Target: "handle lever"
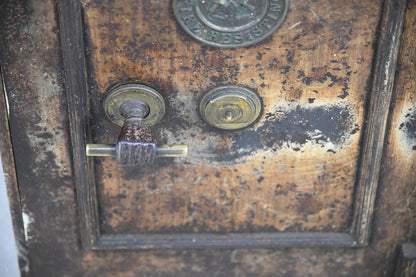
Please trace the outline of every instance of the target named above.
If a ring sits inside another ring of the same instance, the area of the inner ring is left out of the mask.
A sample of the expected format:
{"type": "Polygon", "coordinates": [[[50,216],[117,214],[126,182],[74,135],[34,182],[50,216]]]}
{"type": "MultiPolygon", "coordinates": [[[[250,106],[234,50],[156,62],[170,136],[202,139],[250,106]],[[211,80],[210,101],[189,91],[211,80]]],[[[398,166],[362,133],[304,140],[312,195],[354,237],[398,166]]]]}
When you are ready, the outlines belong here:
{"type": "Polygon", "coordinates": [[[118,117],[120,120],[116,121],[112,121],[122,126],[116,145],[110,144],[86,144],[86,156],[111,156],[116,157],[119,164],[133,166],[139,166],[152,163],[156,157],[182,157],[187,156],[187,145],[158,145],[144,118],[155,121],[163,115],[165,106],[162,96],[156,91],[146,86],[133,84],[119,87],[114,90],[107,96],[104,107],[110,120],[118,117]]]}
{"type": "MultiPolygon", "coordinates": [[[[186,157],[187,155],[188,149],[187,145],[180,144],[178,145],[167,144],[163,145],[158,145],[156,148],[156,158],[163,157],[186,157]]],[[[87,156],[99,156],[116,157],[117,155],[116,148],[116,144],[87,144],[86,148],[86,152],[87,156]]]]}

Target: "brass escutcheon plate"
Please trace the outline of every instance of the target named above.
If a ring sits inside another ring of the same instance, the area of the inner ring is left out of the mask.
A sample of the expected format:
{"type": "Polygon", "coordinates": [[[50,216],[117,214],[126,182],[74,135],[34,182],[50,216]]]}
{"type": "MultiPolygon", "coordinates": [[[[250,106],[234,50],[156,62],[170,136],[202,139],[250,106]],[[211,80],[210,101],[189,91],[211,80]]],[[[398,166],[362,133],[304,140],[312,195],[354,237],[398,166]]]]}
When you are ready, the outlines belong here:
{"type": "Polygon", "coordinates": [[[151,126],[155,124],[160,121],[163,117],[165,113],[165,101],[163,97],[154,89],[148,86],[140,84],[125,84],[127,85],[122,85],[111,90],[107,96],[104,101],[104,109],[107,116],[110,121],[117,125],[122,126],[125,120],[125,119],[120,113],[120,108],[122,104],[128,101],[141,101],[147,104],[150,110],[148,115],[144,118],[147,125],[151,126]]]}
{"type": "Polygon", "coordinates": [[[244,128],[253,123],[258,117],[261,111],[261,102],[258,96],[253,92],[245,88],[237,86],[222,86],[224,87],[219,87],[211,91],[202,98],[200,105],[200,113],[204,120],[209,124],[219,129],[232,130],[244,128]]]}
{"type": "Polygon", "coordinates": [[[261,41],[273,33],[282,23],[286,15],[289,4],[289,0],[173,0],[173,10],[177,20],[184,30],[197,40],[210,45],[225,48],[234,48],[243,47],[254,44],[261,41]]]}

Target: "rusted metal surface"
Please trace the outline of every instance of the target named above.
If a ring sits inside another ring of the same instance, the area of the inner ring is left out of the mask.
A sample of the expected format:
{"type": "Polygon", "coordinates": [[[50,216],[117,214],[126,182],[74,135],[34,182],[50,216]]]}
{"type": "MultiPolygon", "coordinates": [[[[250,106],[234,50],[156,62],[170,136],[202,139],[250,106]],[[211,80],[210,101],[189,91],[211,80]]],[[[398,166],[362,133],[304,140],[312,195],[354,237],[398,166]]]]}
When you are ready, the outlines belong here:
{"type": "MultiPolygon", "coordinates": [[[[223,217],[223,211],[231,209],[227,202],[238,186],[229,181],[238,176],[254,186],[248,187],[240,184],[246,190],[241,193],[256,210],[255,220],[252,224],[240,225],[239,230],[253,226],[266,229],[264,224],[270,218],[266,209],[254,201],[261,196],[262,205],[269,198],[273,205],[290,202],[292,210],[299,212],[299,217],[289,215],[285,222],[299,222],[297,226],[288,226],[286,230],[312,230],[319,222],[318,230],[341,229],[348,220],[338,218],[343,204],[347,211],[352,199],[352,188],[343,186],[353,183],[355,172],[346,173],[346,168],[358,157],[365,94],[364,89],[370,68],[372,40],[366,34],[375,32],[379,3],[365,3],[364,8],[357,2],[328,4],[294,2],[287,20],[271,40],[241,51],[242,69],[233,62],[241,58],[232,56],[232,50],[217,50],[209,47],[198,49],[198,44],[179,31],[171,50],[168,42],[177,25],[166,26],[166,18],[173,19],[169,12],[165,17],[164,1],[149,1],[148,11],[138,18],[136,24],[116,26],[117,22],[137,18],[134,2],[127,10],[103,4],[91,18],[92,3],[84,2],[90,35],[94,19],[105,21],[99,29],[105,35],[111,33],[112,39],[122,48],[116,50],[90,43],[88,54],[90,61],[98,51],[107,57],[107,67],[104,58],[96,65],[90,64],[92,112],[97,117],[96,139],[104,138],[112,143],[119,129],[105,121],[100,104],[107,88],[120,80],[139,77],[152,81],[168,94],[169,103],[168,119],[174,119],[183,136],[166,123],[162,129],[154,128],[164,142],[183,142],[192,135],[198,139],[211,134],[214,140],[207,146],[223,142],[223,150],[232,145],[232,133],[215,132],[195,119],[179,120],[190,111],[196,113],[199,98],[217,83],[225,84],[239,80],[250,88],[252,84],[261,95],[266,108],[256,128],[267,121],[268,108],[275,117],[274,124],[291,125],[274,109],[274,101],[285,101],[284,110],[300,118],[295,121],[295,130],[283,136],[295,146],[276,143],[272,156],[277,155],[286,162],[287,173],[279,168],[282,162],[276,161],[256,172],[252,165],[264,152],[244,154],[235,159],[242,161],[234,167],[224,158],[217,165],[208,168],[208,178],[192,179],[201,194],[209,200],[195,201],[194,205],[210,204],[209,197],[220,199],[218,208],[211,210],[219,214],[209,215],[212,219],[201,222],[201,228],[211,232],[232,227],[232,217],[223,217]],[[312,135],[301,140],[295,135],[309,129],[300,123],[318,107],[329,116],[341,111],[347,127],[337,126],[324,135],[335,141],[335,147],[312,135]],[[273,178],[282,180],[281,188],[273,187],[285,197],[276,204],[265,181],[276,175],[277,167],[283,174],[273,178]],[[122,39],[115,28],[131,28],[138,32],[139,26],[148,26],[143,30],[143,35],[122,39]],[[340,64],[312,49],[336,49],[340,64]],[[136,40],[131,48],[133,62],[124,57],[129,42],[136,40]],[[334,200],[349,194],[341,206],[330,207],[334,200]],[[297,187],[283,183],[297,173],[297,187]],[[327,217],[333,211],[333,219],[325,217],[322,220],[312,207],[322,210],[327,217]],[[310,182],[312,173],[321,176],[313,187],[310,182]],[[265,80],[252,77],[253,72],[265,74],[265,80]],[[268,91],[275,92],[268,96],[260,89],[263,82],[268,91]],[[158,52],[162,58],[167,56],[172,59],[158,59],[150,54],[158,52]],[[279,47],[263,49],[274,40],[279,47]],[[266,81],[280,78],[281,86],[266,81]],[[320,69],[311,70],[311,63],[322,65],[320,69]],[[112,23],[108,16],[110,8],[116,21],[112,23]],[[152,32],[161,36],[152,44],[152,32]],[[186,52],[174,45],[184,43],[186,52]],[[213,191],[205,187],[216,184],[213,191]],[[164,76],[171,76],[172,81],[166,81],[164,76]],[[330,184],[338,184],[339,191],[330,184]],[[311,165],[322,165],[322,170],[311,165]],[[335,223],[335,228],[324,224],[335,223]],[[218,62],[228,65],[217,67],[218,62]],[[198,55],[190,50],[198,49],[198,55]],[[336,176],[342,174],[346,180],[336,176]]],[[[403,241],[416,241],[415,146],[412,139],[412,109],[415,106],[416,1],[410,1],[399,64],[399,69],[382,166],[374,226],[369,247],[352,249],[351,248],[329,248],[225,249],[225,250],[81,251],[79,224],[72,176],[66,100],[60,76],[61,68],[54,3],[48,1],[2,3],[0,11],[8,15],[0,17],[3,41],[0,44],[5,83],[9,97],[11,132],[23,211],[27,216],[27,241],[33,276],[392,276],[398,254],[398,245],[403,241]]],[[[165,180],[155,175],[154,181],[137,179],[137,174],[128,169],[117,173],[115,164],[98,159],[97,176],[103,176],[100,204],[108,216],[118,207],[111,222],[101,222],[104,230],[110,232],[143,231],[123,216],[137,216],[137,210],[131,208],[138,204],[131,196],[144,197],[141,203],[162,200],[176,215],[170,223],[184,219],[183,199],[187,195],[198,197],[195,191],[187,194],[182,187],[185,169],[195,176],[204,164],[214,163],[215,156],[195,157],[185,164],[180,160],[171,168],[171,161],[162,162],[156,168],[161,175],[178,169],[165,180]],[[165,183],[169,186],[160,188],[151,186],[165,183]],[[151,197],[158,192],[160,197],[151,197]]],[[[176,230],[170,225],[146,223],[160,232],[176,230]]],[[[249,214],[250,208],[245,205],[234,209],[249,214]]],[[[89,37],[99,45],[101,34],[89,37]]],[[[151,176],[150,168],[141,171],[151,176]]],[[[201,231],[189,227],[190,232],[201,231]]],[[[267,134],[260,137],[264,142],[267,134]]]]}
{"type": "Polygon", "coordinates": [[[176,23],[168,2],[157,1],[148,3],[102,2],[83,1],[87,39],[87,59],[89,66],[90,98],[95,125],[94,143],[111,143],[117,131],[105,118],[100,107],[107,90],[116,84],[136,80],[153,84],[168,100],[167,113],[163,121],[152,129],[160,143],[181,143],[189,145],[189,158],[169,162],[161,161],[153,167],[136,170],[120,168],[113,159],[97,159],[96,166],[98,190],[101,208],[102,231],[106,234],[131,233],[197,233],[303,231],[347,232],[351,222],[354,183],[356,178],[365,103],[374,50],[372,46],[376,41],[376,32],[381,6],[380,2],[350,2],[310,3],[294,1],[283,25],[265,42],[243,49],[227,50],[206,46],[190,38],[176,23]],[[199,101],[210,89],[225,85],[240,85],[255,91],[263,100],[263,111],[258,121],[250,128],[234,132],[218,131],[207,126],[198,114],[199,101]]]}
{"type": "Polygon", "coordinates": [[[405,19],[407,5],[405,1],[386,1],[383,6],[383,15],[380,21],[380,33],[374,63],[374,71],[367,112],[366,125],[363,135],[361,151],[363,152],[360,163],[357,181],[357,187],[354,198],[354,213],[352,225],[352,229],[356,236],[357,244],[366,245],[369,243],[370,238],[375,205],[375,200],[378,188],[380,174],[386,136],[387,124],[393,93],[400,42],[405,19]]]}
{"type": "MultiPolygon", "coordinates": [[[[2,1],[0,5],[0,38],[0,58],[10,111],[9,120],[20,198],[11,201],[21,201],[22,213],[28,252],[24,257],[30,261],[30,276],[65,276],[67,272],[76,274],[77,270],[79,230],[74,195],[74,187],[72,179],[70,150],[68,146],[69,139],[67,109],[61,75],[60,50],[54,1],[2,1]]],[[[2,122],[7,119],[2,117],[2,122]]],[[[6,159],[5,162],[13,162],[6,159]]]]}
{"type": "Polygon", "coordinates": [[[144,166],[152,164],[156,155],[156,140],[151,131],[142,118],[134,117],[128,117],[121,129],[117,143],[117,160],[120,165],[129,165],[144,166]]]}

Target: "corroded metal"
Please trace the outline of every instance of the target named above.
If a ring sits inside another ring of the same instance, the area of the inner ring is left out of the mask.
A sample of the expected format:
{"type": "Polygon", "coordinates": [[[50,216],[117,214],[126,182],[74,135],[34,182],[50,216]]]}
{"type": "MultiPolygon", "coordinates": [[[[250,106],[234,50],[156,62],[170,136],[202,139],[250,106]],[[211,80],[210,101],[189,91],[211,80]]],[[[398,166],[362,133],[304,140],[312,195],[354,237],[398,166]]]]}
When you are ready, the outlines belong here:
{"type": "Polygon", "coordinates": [[[288,0],[173,0],[173,9],[178,22],[191,36],[200,41],[213,46],[228,48],[236,48],[251,45],[263,40],[273,33],[282,23],[286,15],[288,7],[288,0]]]}
{"type": "Polygon", "coordinates": [[[145,117],[146,124],[151,127],[162,119],[165,113],[165,102],[162,96],[154,89],[148,86],[140,84],[127,84],[125,85],[119,86],[111,90],[104,102],[104,109],[107,116],[114,124],[121,126],[124,124],[125,116],[123,116],[120,108],[124,102],[141,101],[147,104],[150,108],[145,117]]]}
{"type": "MultiPolygon", "coordinates": [[[[187,155],[188,149],[187,145],[180,144],[176,145],[168,144],[163,144],[156,147],[156,157],[186,157],[187,155]]],[[[86,148],[86,152],[87,156],[98,156],[105,157],[103,156],[115,157],[117,156],[116,145],[114,144],[87,144],[86,148]]]]}
{"type": "Polygon", "coordinates": [[[253,92],[245,88],[236,86],[223,86],[210,91],[201,101],[200,106],[200,113],[204,120],[211,125],[217,128],[231,130],[245,128],[254,122],[260,114],[261,110],[261,102],[258,96],[253,92]]]}
{"type": "Polygon", "coordinates": [[[85,147],[87,156],[116,156],[118,164],[132,166],[149,164],[153,163],[156,156],[161,157],[181,157],[187,155],[187,145],[165,145],[158,147],[156,140],[148,126],[157,122],[163,117],[165,110],[165,103],[163,97],[155,90],[147,86],[138,84],[128,84],[113,89],[104,101],[104,107],[107,117],[114,123],[122,126],[116,145],[100,144],[89,144],[85,147]]]}
{"type": "Polygon", "coordinates": [[[148,126],[145,124],[144,119],[146,112],[150,108],[144,103],[138,101],[134,103],[125,102],[120,109],[122,114],[126,116],[126,118],[120,132],[116,146],[117,160],[120,165],[140,165],[153,163],[156,153],[156,140],[148,126]],[[147,106],[147,109],[143,108],[147,106]]]}

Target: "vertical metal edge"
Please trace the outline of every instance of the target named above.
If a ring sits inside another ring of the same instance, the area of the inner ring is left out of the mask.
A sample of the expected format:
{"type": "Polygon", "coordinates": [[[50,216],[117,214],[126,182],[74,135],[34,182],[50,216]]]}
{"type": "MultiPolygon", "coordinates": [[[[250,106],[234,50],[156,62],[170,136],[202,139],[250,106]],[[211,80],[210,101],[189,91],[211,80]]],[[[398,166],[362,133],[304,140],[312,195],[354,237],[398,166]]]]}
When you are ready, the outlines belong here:
{"type": "Polygon", "coordinates": [[[16,247],[18,258],[19,269],[21,276],[30,276],[30,266],[23,222],[19,188],[15,165],[13,146],[10,134],[8,110],[7,104],[5,87],[2,76],[2,69],[0,65],[0,118],[3,118],[0,121],[0,153],[4,176],[9,202],[16,247]]]}
{"type": "Polygon", "coordinates": [[[90,141],[90,135],[88,118],[88,91],[86,65],[83,37],[82,15],[80,2],[76,0],[57,0],[56,4],[57,8],[59,23],[65,87],[67,96],[71,142],[72,144],[72,156],[73,176],[75,184],[78,207],[80,219],[81,241],[84,248],[89,249],[93,248],[99,236],[98,214],[96,189],[93,171],[93,161],[86,156],[85,149],[87,141],[90,141]]]}
{"type": "Polygon", "coordinates": [[[383,4],[383,8],[379,30],[379,36],[378,45],[375,58],[375,64],[373,74],[373,81],[370,93],[370,98],[366,115],[366,124],[363,136],[359,169],[357,177],[352,226],[351,227],[351,235],[356,238],[355,246],[365,246],[369,244],[375,204],[376,195],[379,182],[380,169],[382,161],[390,104],[392,97],[394,86],[394,81],[402,32],[404,24],[407,4],[407,0],[386,0],[383,4]]]}

